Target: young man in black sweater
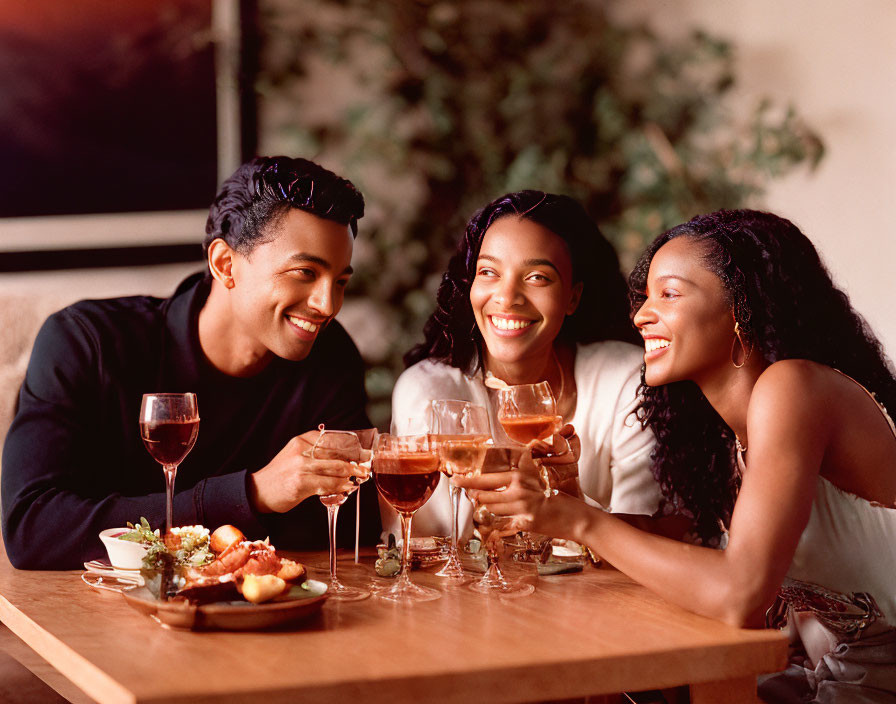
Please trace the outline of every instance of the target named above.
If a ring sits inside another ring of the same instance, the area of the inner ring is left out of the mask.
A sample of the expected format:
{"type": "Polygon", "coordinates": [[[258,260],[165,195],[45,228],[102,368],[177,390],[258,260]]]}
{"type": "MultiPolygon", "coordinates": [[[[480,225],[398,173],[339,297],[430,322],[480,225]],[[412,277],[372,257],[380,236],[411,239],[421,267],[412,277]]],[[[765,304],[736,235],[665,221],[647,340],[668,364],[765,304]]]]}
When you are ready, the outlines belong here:
{"type": "MultiPolygon", "coordinates": [[[[184,280],[170,298],[136,297],[79,302],[49,317],[37,337],[19,398],[18,411],[6,439],[2,462],[2,530],[7,553],[14,567],[30,569],[71,569],[103,553],[98,532],[146,517],[154,527],[164,527],[165,503],[163,471],[144,448],[137,423],[144,392],[196,392],[201,420],[196,444],[179,467],[175,484],[174,525],[203,524],[211,529],[230,522],[251,538],[269,537],[279,548],[324,549],[328,543],[325,511],[315,496],[341,490],[356,469],[341,460],[314,460],[307,456],[321,422],[331,429],[368,428],[363,363],[350,337],[335,320],[352,270],[350,263],[358,219],[363,215],[364,199],[351,183],[307,160],[263,156],[243,165],[222,186],[210,211],[204,244],[209,270],[184,280]]],[[[379,523],[375,492],[361,490],[364,539],[375,541],[379,523]]],[[[344,545],[353,538],[353,525],[340,536],[344,545]]]]}

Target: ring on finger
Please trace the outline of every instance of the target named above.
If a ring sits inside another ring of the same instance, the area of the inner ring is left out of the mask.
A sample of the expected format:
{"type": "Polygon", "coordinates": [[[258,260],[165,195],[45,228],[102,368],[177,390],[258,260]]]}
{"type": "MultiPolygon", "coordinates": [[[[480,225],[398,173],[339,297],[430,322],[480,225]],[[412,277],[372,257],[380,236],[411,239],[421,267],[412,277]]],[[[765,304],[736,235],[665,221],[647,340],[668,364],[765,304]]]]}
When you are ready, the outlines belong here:
{"type": "Polygon", "coordinates": [[[543,493],[546,498],[551,498],[555,496],[559,493],[558,489],[554,488],[551,482],[551,476],[549,468],[540,461],[536,459],[536,463],[543,488],[543,493]]]}

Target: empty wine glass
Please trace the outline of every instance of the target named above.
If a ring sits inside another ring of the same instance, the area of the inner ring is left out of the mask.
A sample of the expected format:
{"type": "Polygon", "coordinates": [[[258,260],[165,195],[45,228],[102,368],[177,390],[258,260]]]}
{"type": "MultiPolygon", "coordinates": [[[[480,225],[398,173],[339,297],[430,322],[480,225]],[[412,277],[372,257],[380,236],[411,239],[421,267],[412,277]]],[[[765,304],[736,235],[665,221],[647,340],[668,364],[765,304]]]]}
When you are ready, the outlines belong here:
{"type": "MultiPolygon", "coordinates": [[[[336,527],[339,508],[348,498],[370,475],[363,476],[354,476],[350,477],[351,487],[344,491],[319,497],[328,514],[330,583],[328,591],[331,598],[347,601],[354,601],[366,598],[371,594],[368,590],[347,586],[337,579],[336,540],[336,527]]],[[[327,430],[321,427],[321,431],[311,451],[311,457],[315,459],[343,460],[360,467],[366,467],[369,473],[371,454],[369,450],[364,450],[357,434],[351,431],[327,430]]]]}
{"type": "MultiPolygon", "coordinates": [[[[469,588],[480,593],[495,594],[510,597],[518,597],[530,594],[534,591],[534,585],[507,578],[499,566],[499,542],[511,526],[512,517],[494,515],[483,506],[476,504],[473,513],[473,522],[481,537],[487,553],[488,565],[487,571],[481,579],[470,584],[469,588]]],[[[523,449],[518,446],[503,445],[487,447],[481,467],[474,474],[513,471],[517,466],[523,449]]]]}
{"type": "Polygon", "coordinates": [[[142,399],[139,422],[141,437],[145,446],[153,458],[162,465],[166,481],[166,534],[170,532],[173,525],[172,509],[175,477],[179,465],[193,448],[198,434],[199,418],[196,393],[153,393],[143,395],[142,399]]]}
{"type": "Polygon", "coordinates": [[[465,579],[465,574],[458,555],[458,523],[459,503],[462,490],[454,485],[450,478],[455,474],[465,474],[476,470],[481,464],[485,452],[486,442],[491,436],[487,409],[467,401],[449,399],[431,401],[432,431],[435,435],[440,461],[440,469],[448,478],[451,509],[451,538],[448,561],[435,575],[452,579],[465,579]]]}
{"type": "Polygon", "coordinates": [[[395,583],[390,587],[376,591],[375,596],[401,602],[425,601],[441,597],[440,591],[416,585],[409,578],[410,536],[413,515],[431,496],[439,481],[439,458],[429,435],[413,436],[395,436],[382,433],[377,439],[373,456],[372,469],[374,481],[381,496],[399,513],[402,526],[402,560],[401,571],[395,583]]]}

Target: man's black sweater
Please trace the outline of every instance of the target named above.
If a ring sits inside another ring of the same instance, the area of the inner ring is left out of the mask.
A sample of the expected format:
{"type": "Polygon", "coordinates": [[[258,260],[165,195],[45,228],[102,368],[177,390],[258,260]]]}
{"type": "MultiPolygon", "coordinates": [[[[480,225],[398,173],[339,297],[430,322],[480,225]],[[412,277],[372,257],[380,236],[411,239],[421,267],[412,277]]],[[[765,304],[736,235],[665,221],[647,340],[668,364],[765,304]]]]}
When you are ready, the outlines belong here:
{"type": "MultiPolygon", "coordinates": [[[[201,422],[197,442],[177,471],[173,512],[175,525],[203,524],[212,530],[225,522],[238,526],[250,538],[270,537],[275,547],[287,549],[326,549],[328,542],[326,512],[315,496],[284,514],[259,514],[251,507],[247,495],[247,475],[265,466],[292,437],[324,423],[328,429],[368,428],[363,362],[352,340],[338,323],[332,321],[319,335],[308,357],[297,363],[275,357],[262,372],[250,378],[235,378],[217,371],[204,356],[198,340],[198,315],[209,293],[209,282],[199,273],[182,282],[171,298],[134,297],[80,302],[50,316],[38,334],[19,398],[18,411],[7,436],[2,459],[2,530],[7,553],[14,567],[33,569],[71,569],[103,554],[98,532],[146,517],[154,527],[164,527],[165,504],[164,475],[142,443],[137,422],[144,392],[196,392],[201,422]]],[[[377,539],[379,517],[374,487],[365,485],[358,494],[362,495],[362,538],[368,545],[377,539]]],[[[353,545],[354,519],[340,524],[339,545],[353,545]]]]}

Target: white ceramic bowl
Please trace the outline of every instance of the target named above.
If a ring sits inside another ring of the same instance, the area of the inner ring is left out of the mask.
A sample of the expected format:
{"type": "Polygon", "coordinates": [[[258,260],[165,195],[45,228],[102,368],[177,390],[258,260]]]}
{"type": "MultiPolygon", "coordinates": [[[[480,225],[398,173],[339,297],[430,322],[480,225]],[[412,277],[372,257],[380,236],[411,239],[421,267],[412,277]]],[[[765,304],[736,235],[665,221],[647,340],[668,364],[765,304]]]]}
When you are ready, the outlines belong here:
{"type": "Polygon", "coordinates": [[[100,532],[99,537],[105,546],[111,565],[117,569],[138,570],[142,568],[142,560],[149,548],[140,543],[120,539],[116,536],[129,532],[130,528],[111,528],[100,532]]]}

